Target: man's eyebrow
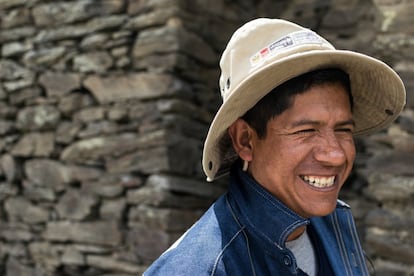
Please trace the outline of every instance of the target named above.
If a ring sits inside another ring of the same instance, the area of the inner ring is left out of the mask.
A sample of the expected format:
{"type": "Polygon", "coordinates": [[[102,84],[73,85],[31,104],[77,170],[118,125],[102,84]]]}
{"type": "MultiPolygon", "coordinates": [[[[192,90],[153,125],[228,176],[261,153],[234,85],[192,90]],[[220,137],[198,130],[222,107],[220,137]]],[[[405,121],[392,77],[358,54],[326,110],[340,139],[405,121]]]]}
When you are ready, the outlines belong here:
{"type": "MultiPolygon", "coordinates": [[[[298,127],[306,125],[311,125],[318,126],[324,124],[320,121],[308,119],[302,119],[300,120],[294,121],[291,125],[291,127],[298,127]]],[[[351,119],[347,120],[341,121],[336,124],[336,126],[345,126],[350,125],[355,126],[355,123],[353,119],[351,119]]]]}
{"type": "Polygon", "coordinates": [[[343,126],[350,125],[355,126],[355,121],[353,119],[349,119],[349,120],[342,121],[336,124],[338,126],[343,126]]]}

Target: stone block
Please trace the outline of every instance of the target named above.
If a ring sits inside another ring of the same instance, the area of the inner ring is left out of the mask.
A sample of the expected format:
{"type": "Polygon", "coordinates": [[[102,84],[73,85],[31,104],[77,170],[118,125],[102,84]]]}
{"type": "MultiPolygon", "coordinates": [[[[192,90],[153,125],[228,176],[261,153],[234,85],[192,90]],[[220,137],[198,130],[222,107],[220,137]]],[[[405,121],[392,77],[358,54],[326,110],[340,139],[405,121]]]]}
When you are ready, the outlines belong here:
{"type": "Polygon", "coordinates": [[[135,133],[124,133],[116,135],[90,138],[77,141],[64,149],[61,154],[61,159],[68,162],[72,162],[82,164],[98,164],[102,163],[102,159],[123,154],[124,152],[128,152],[137,148],[140,141],[135,133]]]}
{"type": "Polygon", "coordinates": [[[394,201],[405,201],[409,202],[411,200],[414,193],[414,178],[406,176],[402,176],[403,174],[396,175],[392,175],[383,171],[382,172],[372,173],[368,178],[368,182],[370,183],[365,192],[366,195],[379,201],[379,202],[394,201]]]}
{"type": "Polygon", "coordinates": [[[45,88],[46,92],[49,97],[57,97],[59,98],[70,93],[72,90],[79,89],[81,84],[81,75],[76,73],[63,73],[47,72],[39,77],[39,83],[45,88]]]}
{"type": "Polygon", "coordinates": [[[170,164],[168,158],[168,152],[167,148],[163,147],[156,147],[154,148],[143,149],[130,154],[126,154],[118,158],[115,158],[106,162],[106,167],[109,173],[120,173],[141,172],[145,174],[150,174],[165,171],[170,171],[171,169],[170,164]],[[150,156],[152,158],[147,158],[150,156]]]}
{"type": "Polygon", "coordinates": [[[43,223],[48,221],[50,215],[48,210],[44,208],[37,206],[26,199],[22,197],[13,197],[15,198],[10,198],[5,201],[4,206],[10,221],[20,221],[25,222],[30,224],[43,223]]]}
{"type": "Polygon", "coordinates": [[[14,119],[18,111],[18,110],[15,106],[11,106],[7,104],[3,101],[0,101],[0,118],[5,119],[14,119]]]}
{"type": "Polygon", "coordinates": [[[136,275],[141,275],[143,272],[144,268],[141,266],[123,261],[117,260],[111,256],[106,256],[88,255],[86,258],[86,262],[88,266],[92,267],[96,267],[103,270],[108,270],[116,272],[120,272],[129,273],[136,275]]]}
{"type": "Polygon", "coordinates": [[[57,197],[55,190],[49,187],[41,187],[32,185],[29,181],[24,181],[23,184],[24,188],[23,193],[24,197],[37,202],[43,202],[43,203],[47,202],[52,203],[56,201],[57,197]]]}
{"type": "Polygon", "coordinates": [[[367,227],[381,226],[381,229],[389,230],[404,231],[409,231],[414,228],[414,218],[405,216],[405,212],[400,212],[403,208],[401,205],[400,208],[392,209],[384,207],[380,208],[376,208],[369,211],[367,215],[365,220],[367,227]]]}
{"type": "MultiPolygon", "coordinates": [[[[78,133],[78,138],[83,139],[87,139],[89,138],[102,136],[111,135],[118,133],[123,132],[123,128],[121,127],[117,124],[116,123],[104,120],[99,120],[101,121],[94,121],[88,122],[84,128],[78,133]]],[[[136,129],[136,128],[131,125],[132,126],[125,127],[125,131],[130,131],[136,129]]]]}
{"type": "Polygon", "coordinates": [[[39,43],[64,39],[71,39],[78,38],[90,32],[84,25],[80,26],[65,26],[47,30],[43,30],[38,33],[37,34],[34,39],[35,42],[39,43]]]}
{"type": "Polygon", "coordinates": [[[76,250],[85,254],[89,254],[106,255],[111,253],[113,249],[107,246],[103,245],[82,244],[77,243],[76,245],[76,243],[72,245],[75,249],[76,250]]]}
{"type": "Polygon", "coordinates": [[[23,135],[21,139],[16,143],[11,152],[13,155],[21,157],[48,157],[54,152],[55,146],[55,136],[53,132],[42,132],[44,133],[36,132],[23,135]]]}
{"type": "Polygon", "coordinates": [[[127,192],[127,202],[131,204],[135,204],[140,205],[140,204],[162,208],[195,209],[205,209],[211,204],[213,200],[205,197],[201,197],[192,195],[187,195],[171,192],[171,191],[155,189],[150,187],[144,187],[135,190],[131,190],[127,192]]]}
{"type": "Polygon", "coordinates": [[[10,29],[16,27],[24,25],[29,25],[30,23],[30,17],[31,17],[30,13],[30,9],[29,9],[25,7],[21,7],[19,8],[10,10],[2,16],[2,28],[6,29],[10,29]]]}
{"type": "Polygon", "coordinates": [[[76,242],[95,245],[110,246],[115,246],[119,245],[122,239],[122,234],[117,222],[98,221],[94,222],[82,222],[59,221],[57,222],[48,222],[43,236],[46,240],[66,242],[76,242]]]}
{"type": "Polygon", "coordinates": [[[30,37],[36,33],[36,28],[33,26],[21,26],[23,27],[11,28],[13,29],[0,30],[0,42],[5,42],[14,41],[30,37]]]}
{"type": "Polygon", "coordinates": [[[97,197],[91,194],[83,193],[79,190],[71,189],[73,190],[67,190],[63,196],[60,199],[56,206],[56,210],[61,220],[68,220],[79,221],[84,220],[93,216],[93,212],[95,208],[99,202],[97,197]]]}
{"type": "Polygon", "coordinates": [[[42,93],[41,89],[37,87],[25,87],[27,88],[20,89],[16,91],[15,91],[9,95],[9,102],[15,105],[23,105],[21,104],[29,105],[31,102],[36,100],[36,99],[41,97],[42,93]]]}
{"type": "MultiPolygon", "coordinates": [[[[0,182],[0,201],[3,202],[4,202],[5,199],[10,197],[12,196],[16,196],[19,192],[19,187],[15,184],[13,184],[5,182],[0,182]]],[[[0,218],[2,217],[1,215],[0,218]]]]}
{"type": "Polygon", "coordinates": [[[30,70],[22,66],[18,63],[10,59],[1,59],[0,62],[0,79],[5,80],[15,80],[23,78],[27,78],[33,74],[30,70]]]}
{"type": "Polygon", "coordinates": [[[107,15],[113,13],[120,12],[122,8],[122,1],[107,1],[97,2],[90,0],[84,0],[79,2],[69,3],[64,2],[58,3],[48,3],[36,5],[33,9],[32,14],[37,25],[42,26],[53,26],[81,21],[92,17],[96,15],[107,15]]]}
{"type": "Polygon", "coordinates": [[[59,110],[64,114],[70,116],[76,111],[81,110],[81,109],[92,105],[93,101],[93,99],[91,95],[78,93],[74,92],[61,98],[58,105],[59,110]]]}
{"type": "Polygon", "coordinates": [[[112,67],[114,63],[114,61],[110,54],[104,51],[94,52],[82,55],[78,55],[74,58],[73,63],[74,70],[85,73],[105,73],[108,69],[112,67]]]}
{"type": "Polygon", "coordinates": [[[0,100],[2,100],[6,99],[7,95],[5,89],[2,87],[0,87],[0,100]]]}
{"type": "Polygon", "coordinates": [[[0,157],[0,165],[1,171],[4,172],[5,177],[6,175],[6,180],[9,182],[13,182],[21,178],[22,174],[22,170],[20,162],[16,161],[13,156],[9,154],[6,154],[0,157]]]}
{"type": "Polygon", "coordinates": [[[219,197],[225,191],[225,187],[221,186],[216,183],[209,183],[205,181],[176,176],[175,175],[159,174],[153,174],[147,178],[145,185],[156,190],[163,190],[175,192],[182,195],[185,194],[193,195],[215,199],[219,197]]]}
{"type": "Polygon", "coordinates": [[[1,224],[0,225],[0,237],[5,240],[7,241],[18,242],[29,242],[34,239],[34,235],[28,225],[21,223],[3,223],[1,224]]]}
{"type": "Polygon", "coordinates": [[[398,231],[388,231],[381,229],[378,227],[371,227],[367,229],[366,238],[365,245],[366,243],[366,249],[369,253],[374,254],[378,257],[390,260],[404,263],[408,264],[412,264],[412,260],[414,259],[414,253],[412,249],[414,245],[414,240],[408,241],[407,242],[407,238],[401,238],[401,236],[408,237],[411,232],[398,231]]]}
{"type": "Polygon", "coordinates": [[[88,76],[83,83],[85,87],[89,89],[98,101],[102,104],[133,99],[152,99],[162,97],[167,97],[175,94],[184,89],[185,85],[184,83],[171,75],[165,74],[139,73],[130,73],[119,76],[115,75],[102,77],[97,75],[88,76]]]}
{"type": "MultiPolygon", "coordinates": [[[[212,119],[211,113],[204,110],[200,110],[199,106],[196,105],[187,100],[175,99],[164,99],[166,100],[161,100],[157,102],[157,109],[161,111],[164,115],[174,115],[178,117],[171,117],[174,118],[180,119],[187,118],[189,123],[192,121],[191,128],[196,131],[204,130],[201,135],[205,135],[207,134],[205,126],[200,126],[200,122],[209,123],[212,119]]],[[[185,123],[180,122],[176,124],[185,127],[185,123]]],[[[201,139],[203,137],[196,137],[201,139]]]]}
{"type": "Polygon", "coordinates": [[[3,84],[4,87],[7,92],[12,93],[10,92],[14,92],[33,86],[35,81],[35,77],[34,75],[30,75],[26,77],[18,80],[8,81],[4,81],[3,84]]]}
{"type": "Polygon", "coordinates": [[[178,6],[180,2],[180,0],[160,0],[154,1],[130,0],[128,3],[127,12],[129,15],[133,15],[145,12],[146,9],[155,10],[161,9],[166,7],[170,8],[174,8],[178,6]]]}
{"type": "Polygon", "coordinates": [[[85,108],[80,110],[73,115],[73,119],[76,121],[82,122],[83,123],[87,123],[95,121],[103,120],[105,116],[105,109],[101,107],[88,107],[90,108],[85,108]]]}
{"type": "Polygon", "coordinates": [[[62,144],[66,145],[69,144],[75,140],[77,135],[78,135],[83,125],[79,122],[72,122],[62,121],[57,128],[55,135],[56,142],[62,144]]]}
{"type": "Polygon", "coordinates": [[[74,165],[69,164],[63,166],[68,170],[71,181],[76,182],[93,181],[97,179],[98,179],[104,175],[104,171],[100,168],[98,167],[84,166],[74,165]]]}
{"type": "Polygon", "coordinates": [[[9,42],[11,43],[4,44],[1,48],[1,54],[5,57],[17,56],[22,54],[33,49],[33,45],[29,43],[25,42],[24,43],[16,42],[9,42]]]}
{"type": "Polygon", "coordinates": [[[116,198],[122,195],[123,191],[124,191],[124,187],[115,181],[111,182],[101,181],[98,181],[94,182],[84,182],[82,185],[81,190],[83,193],[87,193],[95,195],[106,198],[116,198]]]}
{"type": "Polygon", "coordinates": [[[199,163],[199,155],[195,154],[195,150],[198,149],[199,142],[190,138],[186,138],[179,134],[163,130],[149,133],[138,137],[141,145],[137,151],[123,155],[118,158],[110,159],[106,162],[106,167],[110,173],[120,173],[140,171],[146,174],[151,174],[163,172],[171,172],[183,175],[194,175],[196,167],[199,163]],[[184,156],[187,158],[180,158],[184,156]]]}
{"type": "Polygon", "coordinates": [[[411,275],[414,270],[414,265],[409,265],[396,261],[390,261],[383,259],[379,258],[374,261],[375,273],[375,275],[392,276],[411,275]]]}
{"type": "Polygon", "coordinates": [[[167,232],[183,232],[189,228],[201,215],[204,212],[200,210],[189,210],[167,209],[156,208],[139,205],[139,206],[131,208],[128,217],[130,226],[135,226],[138,224],[146,225],[150,229],[158,229],[163,230],[167,232]]]}
{"type": "Polygon", "coordinates": [[[65,189],[66,185],[72,181],[72,178],[70,170],[59,162],[51,159],[33,159],[26,162],[25,161],[24,170],[28,180],[35,185],[39,186],[48,187],[52,188],[57,191],[61,191],[65,189]]]}
{"type": "Polygon", "coordinates": [[[61,117],[60,111],[55,107],[51,105],[38,105],[40,106],[27,107],[20,110],[17,117],[17,124],[20,129],[25,130],[50,130],[56,128],[58,124],[61,117]]]}
{"type": "Polygon", "coordinates": [[[29,255],[28,252],[27,247],[21,242],[14,242],[12,243],[8,243],[0,244],[1,246],[2,244],[2,249],[7,255],[9,257],[18,259],[23,260],[27,259],[29,255]]]}
{"type": "Polygon", "coordinates": [[[381,11],[383,16],[381,17],[382,23],[382,31],[390,33],[410,33],[414,21],[411,15],[410,17],[410,12],[414,7],[414,3],[410,2],[396,1],[385,1],[377,0],[373,2],[377,7],[381,11]]]}
{"type": "Polygon", "coordinates": [[[55,63],[57,63],[58,60],[64,56],[66,49],[65,47],[57,46],[57,47],[38,49],[36,49],[36,48],[25,53],[23,57],[24,62],[33,66],[37,65],[40,66],[49,66],[55,63]]]}
{"type": "Polygon", "coordinates": [[[122,198],[118,199],[112,200],[104,200],[101,204],[99,212],[100,216],[103,220],[110,220],[121,221],[124,217],[124,213],[126,209],[127,205],[126,204],[126,199],[122,198]]]}
{"type": "Polygon", "coordinates": [[[105,42],[109,40],[110,38],[109,34],[99,33],[97,34],[92,34],[85,36],[82,40],[80,44],[80,47],[86,50],[91,49],[102,49],[105,42]]]}
{"type": "MultiPolygon", "coordinates": [[[[141,30],[146,29],[152,27],[165,25],[171,17],[176,17],[180,14],[180,10],[176,6],[168,5],[168,3],[164,3],[167,5],[162,8],[156,9],[150,12],[146,13],[142,13],[130,19],[127,25],[128,28],[134,30],[141,30]]],[[[128,7],[133,8],[132,4],[128,7]]]]}
{"type": "Polygon", "coordinates": [[[135,255],[141,259],[142,259],[144,263],[148,263],[157,258],[172,244],[177,237],[172,234],[156,228],[152,228],[148,227],[144,224],[137,224],[128,231],[126,239],[126,244],[130,245],[135,255]]]}
{"type": "Polygon", "coordinates": [[[34,39],[35,42],[40,43],[52,42],[55,41],[69,39],[76,39],[85,35],[107,29],[111,29],[120,27],[126,20],[126,16],[122,15],[111,15],[113,16],[99,17],[93,18],[87,22],[83,24],[71,25],[61,25],[55,28],[44,29],[38,33],[34,39]]]}
{"type": "Polygon", "coordinates": [[[61,265],[61,254],[65,247],[66,246],[60,245],[54,245],[50,243],[41,241],[41,242],[37,241],[29,244],[28,249],[33,259],[37,264],[45,269],[53,271],[61,265]]]}
{"type": "Polygon", "coordinates": [[[133,58],[139,58],[156,53],[182,52],[188,55],[204,64],[213,65],[217,63],[217,56],[212,48],[196,33],[191,32],[179,25],[173,24],[174,25],[169,25],[159,28],[150,28],[152,29],[141,31],[134,44],[132,51],[133,58]],[[197,48],[197,52],[193,50],[197,48]]]}
{"type": "Polygon", "coordinates": [[[26,276],[30,276],[34,275],[34,269],[31,267],[23,263],[17,259],[15,258],[9,258],[6,264],[6,275],[13,275],[26,276]]]}
{"type": "Polygon", "coordinates": [[[83,254],[74,247],[66,247],[61,256],[61,263],[64,265],[68,265],[83,266],[86,264],[85,257],[83,254]]]}

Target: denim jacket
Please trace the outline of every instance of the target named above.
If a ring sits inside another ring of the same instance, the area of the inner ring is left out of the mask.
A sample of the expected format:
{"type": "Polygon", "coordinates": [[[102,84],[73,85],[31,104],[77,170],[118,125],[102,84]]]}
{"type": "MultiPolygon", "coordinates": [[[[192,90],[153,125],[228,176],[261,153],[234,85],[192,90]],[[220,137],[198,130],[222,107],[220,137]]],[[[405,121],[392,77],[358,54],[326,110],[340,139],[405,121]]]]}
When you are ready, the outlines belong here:
{"type": "Polygon", "coordinates": [[[233,167],[231,172],[229,190],[225,195],[221,196],[193,226],[147,269],[143,276],[186,275],[254,275],[258,276],[267,275],[307,275],[298,268],[294,255],[285,245],[288,236],[296,229],[301,226],[306,225],[316,253],[318,275],[368,275],[364,255],[357,234],[353,218],[349,206],[339,200],[335,211],[328,216],[305,219],[299,216],[287,207],[263,188],[245,173],[233,167]]]}

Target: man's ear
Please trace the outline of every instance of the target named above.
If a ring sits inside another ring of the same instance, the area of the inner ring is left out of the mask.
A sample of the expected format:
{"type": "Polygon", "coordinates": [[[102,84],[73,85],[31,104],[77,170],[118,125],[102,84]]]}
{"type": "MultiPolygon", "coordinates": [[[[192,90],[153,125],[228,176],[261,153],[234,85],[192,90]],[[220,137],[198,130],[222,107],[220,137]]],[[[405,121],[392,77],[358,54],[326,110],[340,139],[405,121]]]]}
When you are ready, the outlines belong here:
{"type": "Polygon", "coordinates": [[[253,136],[253,130],[245,120],[238,118],[228,129],[228,133],[231,138],[233,147],[236,152],[240,158],[246,161],[252,161],[252,142],[251,140],[253,136]]]}

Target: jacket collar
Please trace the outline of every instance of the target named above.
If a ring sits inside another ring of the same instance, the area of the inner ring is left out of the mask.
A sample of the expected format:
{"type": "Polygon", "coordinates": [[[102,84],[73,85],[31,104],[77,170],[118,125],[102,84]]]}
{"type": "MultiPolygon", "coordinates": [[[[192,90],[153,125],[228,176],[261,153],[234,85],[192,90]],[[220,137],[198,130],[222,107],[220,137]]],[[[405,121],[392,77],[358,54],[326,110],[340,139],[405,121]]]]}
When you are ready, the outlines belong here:
{"type": "Polygon", "coordinates": [[[301,226],[309,224],[309,220],[302,217],[297,214],[290,209],[283,203],[265,189],[251,177],[240,169],[239,163],[235,162],[230,173],[230,186],[229,191],[230,197],[234,203],[235,211],[237,218],[242,225],[262,238],[276,245],[280,248],[284,248],[288,236],[296,229],[301,226]]]}

